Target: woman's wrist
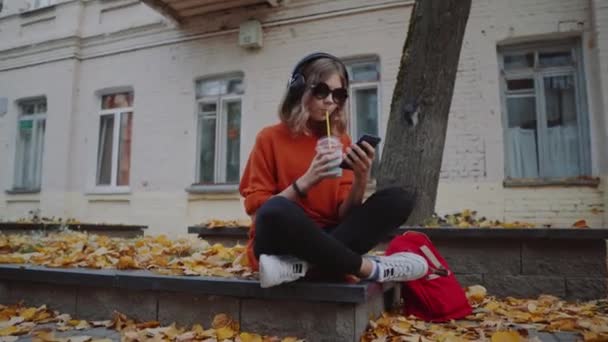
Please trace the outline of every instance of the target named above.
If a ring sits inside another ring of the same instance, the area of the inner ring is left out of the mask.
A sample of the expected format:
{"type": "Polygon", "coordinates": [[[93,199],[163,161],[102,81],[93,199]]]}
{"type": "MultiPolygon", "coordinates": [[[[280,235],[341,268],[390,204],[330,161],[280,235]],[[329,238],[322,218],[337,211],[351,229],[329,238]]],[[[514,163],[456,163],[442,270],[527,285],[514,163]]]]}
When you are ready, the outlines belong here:
{"type": "Polygon", "coordinates": [[[292,183],[292,187],[295,192],[297,196],[297,197],[301,198],[305,198],[307,194],[306,193],[306,192],[299,188],[297,180],[292,183]]]}
{"type": "Polygon", "coordinates": [[[306,194],[312,185],[308,178],[305,174],[296,180],[298,188],[303,192],[306,194]]]}
{"type": "Polygon", "coordinates": [[[367,183],[369,179],[369,174],[366,176],[361,176],[357,177],[356,174],[353,181],[353,187],[361,187],[365,188],[367,187],[367,183]]]}

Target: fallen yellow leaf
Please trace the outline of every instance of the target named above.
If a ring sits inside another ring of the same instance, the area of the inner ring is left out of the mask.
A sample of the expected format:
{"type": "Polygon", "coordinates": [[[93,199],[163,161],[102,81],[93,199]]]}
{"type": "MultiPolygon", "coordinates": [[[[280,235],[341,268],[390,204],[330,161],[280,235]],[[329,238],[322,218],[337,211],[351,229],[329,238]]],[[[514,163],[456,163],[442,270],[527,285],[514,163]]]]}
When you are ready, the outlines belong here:
{"type": "Polygon", "coordinates": [[[0,336],[6,336],[15,334],[19,332],[20,330],[21,329],[15,326],[7,326],[7,327],[0,329],[0,336]]]}
{"type": "Polygon", "coordinates": [[[243,332],[238,335],[238,339],[240,339],[240,342],[263,342],[261,335],[255,334],[244,332],[243,332]]]}
{"type": "Polygon", "coordinates": [[[230,339],[236,336],[236,332],[229,326],[225,326],[220,328],[216,329],[217,339],[221,341],[226,339],[230,339]]]}
{"type": "Polygon", "coordinates": [[[499,331],[492,334],[491,341],[492,342],[518,342],[523,341],[523,339],[520,334],[516,331],[499,331]]]}
{"type": "Polygon", "coordinates": [[[219,314],[217,314],[214,318],[212,322],[212,326],[215,330],[216,329],[227,326],[228,325],[232,322],[232,319],[227,315],[223,313],[219,314]]]}
{"type": "Polygon", "coordinates": [[[38,309],[36,308],[29,308],[21,312],[20,316],[24,318],[24,320],[29,321],[31,321],[38,309]]]}
{"type": "Polygon", "coordinates": [[[396,323],[391,325],[390,328],[393,331],[401,335],[404,335],[410,332],[412,325],[411,323],[407,322],[398,322],[396,323]]]}
{"type": "Polygon", "coordinates": [[[475,302],[479,302],[483,301],[486,296],[487,292],[487,291],[484,286],[478,285],[472,285],[474,286],[469,286],[466,291],[467,299],[468,297],[469,301],[475,302]]]}

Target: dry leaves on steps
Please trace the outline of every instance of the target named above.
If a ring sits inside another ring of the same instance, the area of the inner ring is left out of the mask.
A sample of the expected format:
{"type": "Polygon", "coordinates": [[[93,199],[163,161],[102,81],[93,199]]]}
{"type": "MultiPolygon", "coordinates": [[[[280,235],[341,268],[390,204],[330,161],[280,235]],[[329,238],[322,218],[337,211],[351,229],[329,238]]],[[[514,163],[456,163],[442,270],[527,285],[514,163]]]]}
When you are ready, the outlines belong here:
{"type": "Polygon", "coordinates": [[[174,324],[162,327],[159,321],[137,322],[116,311],[112,320],[102,321],[89,321],[73,319],[69,314],[59,314],[43,306],[36,308],[19,305],[0,306],[0,337],[0,342],[15,342],[19,336],[29,334],[34,342],[109,342],[109,339],[94,338],[86,334],[87,329],[95,327],[106,327],[120,332],[122,342],[154,342],[169,341],[176,342],[197,341],[216,342],[220,341],[231,342],[303,342],[303,340],[292,337],[279,338],[275,336],[268,336],[247,332],[241,332],[239,323],[226,314],[219,314],[215,316],[209,329],[205,329],[198,323],[190,329],[179,327],[174,324]],[[56,333],[68,330],[83,330],[82,335],[66,337],[59,337],[56,333]],[[46,326],[40,328],[39,324],[54,323],[54,328],[46,326]]]}
{"type": "Polygon", "coordinates": [[[139,237],[134,239],[112,238],[105,236],[69,231],[63,231],[45,236],[40,234],[30,235],[8,235],[0,234],[0,263],[26,263],[51,267],[113,268],[122,270],[147,269],[161,274],[176,275],[195,275],[249,278],[254,275],[249,265],[244,246],[226,247],[220,244],[210,245],[205,241],[192,236],[171,240],[164,235],[139,237]]]}

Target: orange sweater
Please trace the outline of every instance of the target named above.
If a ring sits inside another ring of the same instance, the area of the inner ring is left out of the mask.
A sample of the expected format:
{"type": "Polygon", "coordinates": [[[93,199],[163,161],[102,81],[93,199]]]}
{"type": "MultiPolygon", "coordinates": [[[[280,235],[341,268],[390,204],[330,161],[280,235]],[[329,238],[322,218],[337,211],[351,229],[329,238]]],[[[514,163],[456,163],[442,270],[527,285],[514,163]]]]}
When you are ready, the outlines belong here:
{"type": "MultiPolygon", "coordinates": [[[[316,153],[315,148],[318,137],[303,135],[293,135],[287,125],[282,123],[264,128],[258,134],[241,179],[239,190],[244,199],[245,211],[253,217],[249,236],[248,253],[250,264],[257,270],[257,261],[253,253],[253,243],[255,235],[255,213],[262,204],[272,196],[282,192],[307,171],[316,153]]],[[[295,200],[305,213],[321,227],[329,226],[338,224],[339,220],[338,210],[341,203],[347,198],[353,183],[353,172],[349,170],[343,170],[342,177],[324,179],[309,190],[306,198],[295,200]]],[[[345,134],[340,137],[344,149],[351,145],[351,139],[345,134]]]]}

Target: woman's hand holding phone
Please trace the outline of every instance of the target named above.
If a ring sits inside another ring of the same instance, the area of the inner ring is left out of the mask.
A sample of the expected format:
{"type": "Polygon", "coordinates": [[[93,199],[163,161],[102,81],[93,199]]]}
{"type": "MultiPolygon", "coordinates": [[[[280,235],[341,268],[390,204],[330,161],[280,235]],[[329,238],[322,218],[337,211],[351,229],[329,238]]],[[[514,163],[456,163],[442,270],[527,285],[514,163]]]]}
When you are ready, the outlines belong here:
{"type": "Polygon", "coordinates": [[[348,147],[344,156],[344,161],[353,171],[355,175],[355,179],[359,179],[367,181],[370,173],[372,164],[375,157],[375,149],[369,143],[364,141],[361,145],[355,144],[348,147]]]}
{"type": "Polygon", "coordinates": [[[346,151],[343,162],[340,166],[343,168],[353,170],[356,180],[365,180],[365,184],[369,176],[375,155],[375,147],[379,142],[381,138],[369,135],[363,135],[356,144],[350,146],[346,151]]]}

